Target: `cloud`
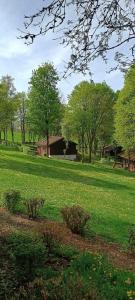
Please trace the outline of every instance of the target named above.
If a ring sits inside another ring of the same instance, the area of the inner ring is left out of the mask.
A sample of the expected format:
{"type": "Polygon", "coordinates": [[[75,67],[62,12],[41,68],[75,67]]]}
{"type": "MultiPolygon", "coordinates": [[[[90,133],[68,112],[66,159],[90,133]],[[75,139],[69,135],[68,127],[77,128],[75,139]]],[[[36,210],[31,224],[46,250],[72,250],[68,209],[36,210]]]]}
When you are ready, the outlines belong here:
{"type": "Polygon", "coordinates": [[[5,40],[0,42],[0,58],[6,58],[11,59],[9,58],[13,59],[17,57],[17,56],[26,55],[30,55],[31,51],[32,52],[30,47],[27,46],[21,41],[16,38],[15,38],[11,40],[5,40]]]}

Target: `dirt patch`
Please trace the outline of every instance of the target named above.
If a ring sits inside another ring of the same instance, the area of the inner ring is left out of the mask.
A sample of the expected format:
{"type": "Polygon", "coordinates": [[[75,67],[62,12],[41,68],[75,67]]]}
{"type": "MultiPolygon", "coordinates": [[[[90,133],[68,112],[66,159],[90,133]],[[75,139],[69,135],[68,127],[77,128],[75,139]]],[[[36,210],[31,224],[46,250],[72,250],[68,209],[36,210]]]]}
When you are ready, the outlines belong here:
{"type": "Polygon", "coordinates": [[[129,270],[135,272],[135,257],[131,256],[129,252],[124,251],[120,246],[114,243],[109,243],[105,241],[100,237],[98,235],[95,239],[87,240],[85,238],[78,236],[80,235],[72,234],[71,232],[63,223],[59,223],[47,220],[33,221],[28,220],[26,217],[18,216],[9,214],[4,208],[0,208],[0,236],[4,236],[9,234],[13,232],[18,229],[19,230],[25,230],[31,232],[36,232],[41,233],[50,230],[53,234],[55,239],[60,241],[61,244],[73,246],[81,251],[89,251],[95,254],[105,254],[111,263],[116,267],[123,269],[129,270]]]}

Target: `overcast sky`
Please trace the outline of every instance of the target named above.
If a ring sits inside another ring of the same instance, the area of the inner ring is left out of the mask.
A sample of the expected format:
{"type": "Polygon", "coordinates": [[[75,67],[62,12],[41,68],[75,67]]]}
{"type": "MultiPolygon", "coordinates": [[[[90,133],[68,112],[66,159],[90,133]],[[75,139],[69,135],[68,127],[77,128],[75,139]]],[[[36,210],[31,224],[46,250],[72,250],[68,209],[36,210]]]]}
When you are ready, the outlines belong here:
{"type": "MultiPolygon", "coordinates": [[[[34,44],[29,46],[25,45],[23,40],[16,39],[19,34],[18,28],[23,28],[24,15],[27,15],[34,12],[39,8],[43,2],[42,0],[0,0],[0,69],[0,76],[8,74],[12,76],[15,80],[15,86],[18,91],[27,91],[28,87],[28,82],[32,74],[32,70],[36,68],[41,64],[47,61],[53,62],[59,73],[61,76],[64,66],[64,62],[68,56],[69,50],[58,44],[58,40],[57,42],[52,39],[52,34],[49,34],[46,38],[44,37],[37,39],[34,44]]],[[[101,61],[98,61],[92,65],[92,71],[94,74],[92,79],[96,82],[101,82],[104,80],[115,90],[120,89],[123,84],[123,75],[118,71],[113,72],[109,74],[105,73],[106,67],[101,61]]],[[[65,100],[70,93],[74,86],[85,78],[80,74],[77,75],[73,75],[67,79],[61,80],[59,84],[59,88],[65,100]]]]}

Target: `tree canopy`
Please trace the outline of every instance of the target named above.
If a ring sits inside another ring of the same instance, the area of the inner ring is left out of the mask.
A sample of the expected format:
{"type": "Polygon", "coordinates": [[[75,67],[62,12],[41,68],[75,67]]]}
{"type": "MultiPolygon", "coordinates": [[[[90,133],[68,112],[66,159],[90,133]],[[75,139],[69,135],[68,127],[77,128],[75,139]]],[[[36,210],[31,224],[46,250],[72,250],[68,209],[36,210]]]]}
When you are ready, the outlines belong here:
{"type": "Polygon", "coordinates": [[[135,149],[135,65],[132,65],[125,77],[124,87],[123,88],[120,92],[117,100],[115,106],[115,137],[119,144],[125,149],[129,151],[135,149]]]}
{"type": "Polygon", "coordinates": [[[31,79],[30,83],[29,102],[29,116],[31,124],[32,125],[35,132],[39,134],[39,136],[46,137],[48,141],[48,139],[49,133],[54,129],[56,124],[56,120],[58,120],[60,116],[60,106],[61,108],[60,102],[59,95],[57,87],[58,77],[57,73],[52,64],[48,63],[46,63],[42,65],[36,70],[34,70],[31,79]]]}
{"type": "Polygon", "coordinates": [[[89,152],[89,160],[91,163],[91,156],[93,145],[96,140],[101,134],[101,129],[105,128],[107,133],[107,124],[109,133],[109,125],[112,126],[113,112],[113,102],[114,96],[113,92],[110,87],[107,86],[106,83],[90,83],[86,81],[83,81],[75,87],[69,98],[69,100],[66,111],[64,121],[65,130],[65,134],[69,134],[71,131],[71,136],[76,136],[77,139],[80,140],[82,148],[82,152],[84,152],[85,145],[87,145],[89,152]],[[70,127],[67,126],[70,124],[70,127]],[[68,128],[68,133],[67,131],[68,128]]]}

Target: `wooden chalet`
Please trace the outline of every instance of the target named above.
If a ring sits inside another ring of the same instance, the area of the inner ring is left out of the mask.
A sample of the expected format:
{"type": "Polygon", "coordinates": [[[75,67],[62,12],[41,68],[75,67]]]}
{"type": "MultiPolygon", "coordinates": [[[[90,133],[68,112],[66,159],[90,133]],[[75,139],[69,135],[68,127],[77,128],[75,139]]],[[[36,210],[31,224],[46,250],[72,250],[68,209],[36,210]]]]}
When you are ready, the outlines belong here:
{"type": "Polygon", "coordinates": [[[135,172],[135,151],[130,152],[130,155],[128,152],[124,151],[122,151],[122,147],[120,146],[118,146],[114,147],[113,145],[109,145],[104,147],[104,157],[111,157],[115,159],[115,162],[113,167],[117,166],[121,168],[127,169],[127,170],[135,172]]]}
{"type": "Polygon", "coordinates": [[[103,153],[104,157],[114,157],[118,155],[119,155],[120,152],[121,154],[122,148],[121,146],[116,146],[116,147],[113,145],[108,145],[104,147],[103,153]]]}
{"type": "MultiPolygon", "coordinates": [[[[76,147],[77,145],[75,142],[71,141],[67,141],[63,138],[65,137],[55,136],[49,136],[48,151],[49,157],[54,157],[64,159],[75,160],[77,155],[77,151],[76,147]]],[[[37,143],[37,154],[43,156],[45,156],[47,153],[47,142],[46,140],[42,140],[37,143]]]]}
{"type": "Polygon", "coordinates": [[[130,171],[135,172],[135,150],[134,152],[130,152],[130,155],[128,152],[125,151],[121,152],[118,156],[118,160],[121,164],[121,165],[124,169],[128,169],[130,171]]]}

